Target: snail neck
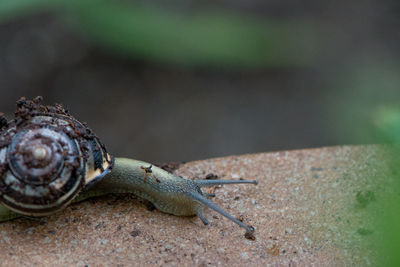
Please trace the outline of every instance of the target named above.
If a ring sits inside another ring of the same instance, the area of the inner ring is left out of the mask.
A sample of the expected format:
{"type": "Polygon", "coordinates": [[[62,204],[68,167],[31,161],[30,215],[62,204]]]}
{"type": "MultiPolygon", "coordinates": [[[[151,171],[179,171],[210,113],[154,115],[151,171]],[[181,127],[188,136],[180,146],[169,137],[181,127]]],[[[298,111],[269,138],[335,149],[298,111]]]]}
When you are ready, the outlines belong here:
{"type": "Polygon", "coordinates": [[[149,201],[159,210],[166,213],[182,216],[195,215],[196,213],[195,208],[196,204],[194,200],[188,196],[187,192],[196,191],[198,187],[195,183],[168,172],[147,162],[125,158],[115,158],[114,165],[112,171],[90,188],[90,190],[81,193],[75,201],[81,201],[89,197],[105,195],[111,193],[131,193],[149,201]]]}
{"type": "Polygon", "coordinates": [[[153,188],[170,186],[170,184],[184,184],[187,180],[179,177],[149,163],[142,161],[126,158],[115,158],[114,165],[112,171],[101,180],[93,186],[93,189],[105,190],[108,193],[131,193],[133,190],[146,191],[150,189],[154,192],[153,188]]]}

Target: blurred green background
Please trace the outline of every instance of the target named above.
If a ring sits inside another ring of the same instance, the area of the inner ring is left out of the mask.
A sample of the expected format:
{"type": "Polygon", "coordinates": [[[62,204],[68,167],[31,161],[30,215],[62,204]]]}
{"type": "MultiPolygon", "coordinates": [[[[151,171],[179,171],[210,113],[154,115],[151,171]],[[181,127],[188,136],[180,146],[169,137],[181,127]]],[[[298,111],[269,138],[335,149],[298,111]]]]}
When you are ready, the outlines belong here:
{"type": "MultiPolygon", "coordinates": [[[[397,144],[396,154],[400,146],[400,114],[399,110],[400,90],[400,2],[395,0],[374,1],[258,0],[239,1],[233,0],[200,1],[192,0],[144,1],[66,0],[15,0],[0,2],[0,110],[12,117],[15,100],[22,96],[33,97],[41,94],[47,103],[61,102],[79,119],[87,122],[103,140],[112,154],[155,162],[186,161],[227,155],[324,146],[389,142],[397,144]]],[[[379,211],[371,210],[377,224],[377,228],[359,235],[371,235],[384,260],[381,265],[399,266],[400,222],[399,185],[389,187],[386,199],[376,199],[379,211]]],[[[393,157],[393,178],[400,182],[399,161],[393,157]]]]}
{"type": "Polygon", "coordinates": [[[11,118],[15,101],[21,96],[43,95],[46,103],[62,102],[78,118],[87,122],[99,135],[112,153],[152,161],[186,161],[227,155],[334,145],[372,143],[381,142],[371,130],[372,115],[383,107],[397,106],[399,102],[399,48],[400,5],[398,1],[270,1],[253,0],[249,1],[221,0],[211,2],[171,0],[167,1],[43,0],[0,1],[0,108],[11,118]]]}

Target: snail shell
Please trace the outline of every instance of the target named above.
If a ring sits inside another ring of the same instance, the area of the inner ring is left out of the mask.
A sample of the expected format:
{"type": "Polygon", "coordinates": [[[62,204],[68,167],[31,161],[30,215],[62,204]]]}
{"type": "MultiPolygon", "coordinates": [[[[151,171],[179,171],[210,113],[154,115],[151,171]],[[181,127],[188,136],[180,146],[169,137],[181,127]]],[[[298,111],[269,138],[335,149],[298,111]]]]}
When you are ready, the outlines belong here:
{"type": "Polygon", "coordinates": [[[7,122],[2,119],[0,135],[0,202],[13,211],[30,216],[42,216],[50,214],[68,205],[75,196],[84,188],[88,187],[100,179],[112,169],[113,161],[104,146],[88,127],[76,120],[61,105],[51,106],[40,105],[41,98],[37,98],[31,101],[22,98],[17,103],[18,107],[15,120],[7,122]]]}

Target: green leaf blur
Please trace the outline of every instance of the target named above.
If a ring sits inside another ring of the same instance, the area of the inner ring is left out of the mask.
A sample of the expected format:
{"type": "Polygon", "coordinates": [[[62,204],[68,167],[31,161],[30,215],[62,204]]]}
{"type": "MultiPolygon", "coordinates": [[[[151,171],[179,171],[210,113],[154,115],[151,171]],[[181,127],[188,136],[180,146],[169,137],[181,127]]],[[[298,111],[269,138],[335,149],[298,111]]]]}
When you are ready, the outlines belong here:
{"type": "Polygon", "coordinates": [[[399,168],[400,164],[400,109],[393,107],[383,107],[378,109],[374,117],[374,122],[381,135],[381,137],[384,141],[392,144],[394,148],[394,155],[392,159],[389,159],[391,162],[393,178],[393,182],[386,186],[386,194],[383,199],[380,199],[379,210],[374,211],[373,215],[377,223],[379,234],[376,241],[378,245],[377,249],[381,250],[382,260],[383,266],[400,266],[400,256],[399,254],[400,246],[400,172],[399,168]]]}
{"type": "Polygon", "coordinates": [[[215,65],[249,67],[272,66],[302,66],[314,64],[319,54],[318,42],[316,38],[316,30],[308,21],[268,20],[236,13],[213,9],[201,9],[186,15],[152,5],[134,2],[126,2],[95,0],[84,1],[68,0],[49,1],[45,0],[17,0],[0,3],[0,21],[4,21],[33,12],[44,11],[54,11],[66,18],[94,44],[105,47],[111,51],[126,56],[159,62],[188,65],[215,65]]]}

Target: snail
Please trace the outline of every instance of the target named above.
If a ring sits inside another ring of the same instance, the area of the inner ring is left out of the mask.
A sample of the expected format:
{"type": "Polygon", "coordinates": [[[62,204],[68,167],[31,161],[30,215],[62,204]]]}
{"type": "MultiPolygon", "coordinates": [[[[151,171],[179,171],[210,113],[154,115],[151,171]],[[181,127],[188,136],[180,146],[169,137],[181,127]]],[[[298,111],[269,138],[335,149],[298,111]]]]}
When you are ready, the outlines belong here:
{"type": "Polygon", "coordinates": [[[246,230],[246,234],[254,231],[253,227],[245,224],[225,211],[207,198],[215,195],[203,193],[201,188],[217,185],[230,184],[257,184],[256,180],[191,180],[182,178],[163,169],[142,161],[125,158],[113,158],[108,152],[100,140],[85,124],[78,121],[61,105],[48,106],[41,104],[42,98],[38,97],[32,100],[22,98],[17,101],[17,108],[14,120],[9,121],[0,113],[0,221],[7,221],[22,215],[29,216],[44,216],[52,214],[62,209],[72,202],[81,201],[90,197],[104,195],[110,193],[132,193],[151,202],[157,209],[165,213],[181,216],[188,216],[197,215],[205,225],[209,224],[203,213],[203,208],[208,207],[226,217],[246,230]]]}

